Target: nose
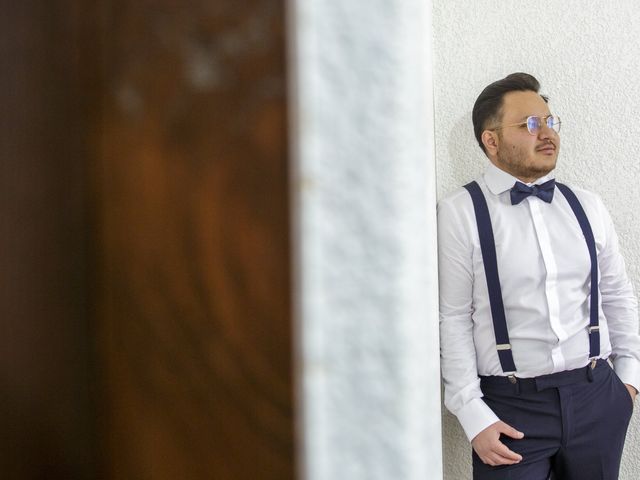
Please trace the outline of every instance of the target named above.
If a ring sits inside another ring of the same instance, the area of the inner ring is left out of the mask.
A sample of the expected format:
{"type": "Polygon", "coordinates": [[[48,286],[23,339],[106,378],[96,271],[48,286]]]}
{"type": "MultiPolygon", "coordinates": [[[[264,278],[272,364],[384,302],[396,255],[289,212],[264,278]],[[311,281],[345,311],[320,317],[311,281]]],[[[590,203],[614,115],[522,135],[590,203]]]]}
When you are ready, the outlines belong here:
{"type": "Polygon", "coordinates": [[[551,138],[557,136],[558,134],[554,129],[548,126],[546,122],[541,122],[538,134],[538,138],[543,139],[551,138]]]}

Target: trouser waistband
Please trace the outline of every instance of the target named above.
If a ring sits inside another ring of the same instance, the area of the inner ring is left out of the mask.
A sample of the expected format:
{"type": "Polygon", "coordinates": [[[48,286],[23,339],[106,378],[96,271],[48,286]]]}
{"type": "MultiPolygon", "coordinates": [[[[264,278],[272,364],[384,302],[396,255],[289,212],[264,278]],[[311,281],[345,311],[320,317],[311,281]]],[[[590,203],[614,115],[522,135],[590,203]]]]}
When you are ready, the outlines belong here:
{"type": "Polygon", "coordinates": [[[518,392],[530,392],[541,391],[550,388],[565,386],[578,383],[592,382],[595,376],[601,373],[602,368],[610,368],[606,359],[598,359],[593,367],[589,364],[581,368],[530,378],[523,378],[503,376],[480,376],[480,380],[481,390],[486,388],[493,389],[516,388],[518,392]]]}

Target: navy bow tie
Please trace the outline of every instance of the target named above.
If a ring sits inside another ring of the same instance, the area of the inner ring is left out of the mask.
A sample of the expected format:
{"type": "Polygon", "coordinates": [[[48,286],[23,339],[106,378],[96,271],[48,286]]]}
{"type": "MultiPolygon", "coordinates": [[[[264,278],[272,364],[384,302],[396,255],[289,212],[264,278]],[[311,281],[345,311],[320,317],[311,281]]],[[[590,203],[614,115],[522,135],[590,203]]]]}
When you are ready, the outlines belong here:
{"type": "Polygon", "coordinates": [[[538,185],[528,186],[518,181],[515,184],[511,189],[510,193],[512,206],[518,204],[529,196],[533,195],[550,204],[553,198],[555,183],[555,178],[538,185]]]}

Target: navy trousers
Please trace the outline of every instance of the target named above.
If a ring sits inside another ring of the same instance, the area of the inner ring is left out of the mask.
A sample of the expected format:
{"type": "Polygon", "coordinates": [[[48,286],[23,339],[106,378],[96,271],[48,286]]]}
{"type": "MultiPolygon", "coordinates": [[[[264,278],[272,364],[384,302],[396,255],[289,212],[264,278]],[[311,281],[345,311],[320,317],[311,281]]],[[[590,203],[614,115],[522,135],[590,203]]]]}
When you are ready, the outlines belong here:
{"type": "Polygon", "coordinates": [[[485,401],[501,420],[524,433],[524,439],[517,440],[503,435],[500,439],[513,451],[522,455],[522,461],[516,465],[490,466],[483,463],[473,451],[473,480],[500,480],[507,479],[530,480],[617,480],[626,431],[633,411],[633,402],[626,388],[606,360],[599,360],[594,368],[589,367],[528,379],[518,379],[514,385],[505,377],[481,377],[481,386],[485,401]]]}

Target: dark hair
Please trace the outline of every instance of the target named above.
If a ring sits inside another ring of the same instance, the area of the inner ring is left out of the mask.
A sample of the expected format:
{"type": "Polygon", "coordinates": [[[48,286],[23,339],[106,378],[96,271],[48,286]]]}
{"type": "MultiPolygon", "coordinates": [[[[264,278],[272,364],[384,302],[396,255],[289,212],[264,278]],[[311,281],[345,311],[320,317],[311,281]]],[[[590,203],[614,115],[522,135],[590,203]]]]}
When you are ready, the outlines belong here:
{"type": "MultiPolygon", "coordinates": [[[[520,73],[513,73],[502,79],[494,82],[487,86],[480,94],[476,100],[472,113],[472,118],[476,140],[481,148],[486,153],[481,136],[488,122],[498,120],[498,116],[500,115],[504,96],[511,91],[531,91],[538,93],[540,88],[540,84],[536,78],[530,74],[518,72],[520,73]]],[[[541,95],[544,101],[548,103],[548,97],[541,95]]]]}

